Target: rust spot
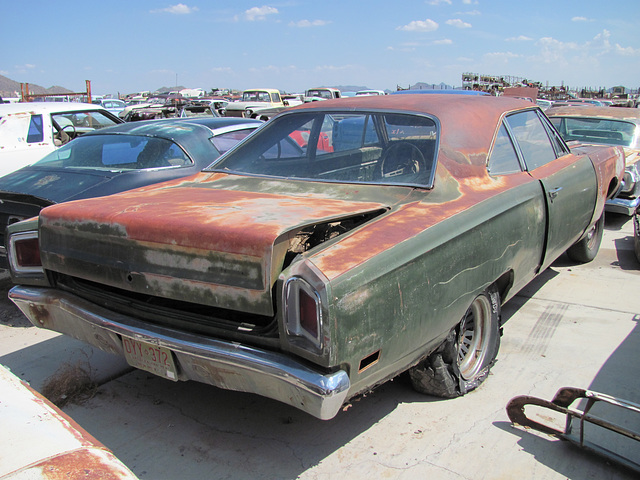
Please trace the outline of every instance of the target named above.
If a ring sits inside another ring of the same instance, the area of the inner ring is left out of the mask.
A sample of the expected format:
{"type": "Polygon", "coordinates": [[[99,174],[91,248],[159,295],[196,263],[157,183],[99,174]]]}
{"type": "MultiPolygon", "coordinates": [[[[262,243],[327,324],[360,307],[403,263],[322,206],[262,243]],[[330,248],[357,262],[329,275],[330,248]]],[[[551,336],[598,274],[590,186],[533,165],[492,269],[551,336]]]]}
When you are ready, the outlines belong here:
{"type": "Polygon", "coordinates": [[[74,451],[48,459],[34,467],[41,470],[41,478],[52,480],[72,479],[77,480],[81,479],[90,480],[117,480],[119,479],[134,478],[132,474],[123,466],[117,460],[110,452],[99,449],[89,450],[84,449],[74,451]]]}
{"type": "Polygon", "coordinates": [[[37,321],[38,325],[43,327],[46,326],[50,318],[50,314],[46,306],[31,304],[29,304],[29,309],[32,314],[28,317],[37,321]]]}

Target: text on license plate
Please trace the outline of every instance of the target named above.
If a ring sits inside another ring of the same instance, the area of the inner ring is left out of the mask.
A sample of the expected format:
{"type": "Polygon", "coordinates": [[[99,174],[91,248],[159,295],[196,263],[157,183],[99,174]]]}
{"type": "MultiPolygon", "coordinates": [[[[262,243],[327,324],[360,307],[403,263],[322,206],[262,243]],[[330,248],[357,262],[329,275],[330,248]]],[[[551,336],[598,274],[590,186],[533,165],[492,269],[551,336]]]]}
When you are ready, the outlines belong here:
{"type": "Polygon", "coordinates": [[[172,352],[167,348],[136,340],[123,336],[122,340],[125,357],[127,361],[130,365],[135,367],[169,379],[174,381],[178,380],[176,368],[172,352]]]}

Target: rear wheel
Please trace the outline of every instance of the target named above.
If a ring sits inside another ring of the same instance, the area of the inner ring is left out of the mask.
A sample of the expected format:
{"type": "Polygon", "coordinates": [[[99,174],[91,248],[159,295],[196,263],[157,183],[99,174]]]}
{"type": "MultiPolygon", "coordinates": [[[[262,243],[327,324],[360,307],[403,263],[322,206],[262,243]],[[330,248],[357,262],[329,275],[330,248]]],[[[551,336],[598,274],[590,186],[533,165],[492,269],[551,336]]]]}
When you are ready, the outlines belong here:
{"type": "Polygon", "coordinates": [[[486,379],[498,353],[500,341],[500,299],[497,290],[493,287],[476,297],[458,325],[451,331],[446,339],[432,354],[409,371],[413,387],[419,392],[440,397],[449,398],[460,396],[474,389],[486,379]]]}
{"type": "Polygon", "coordinates": [[[590,228],[583,238],[570,247],[567,251],[567,253],[570,259],[576,262],[585,263],[591,262],[596,257],[602,240],[604,227],[604,212],[599,220],[590,228]]]}

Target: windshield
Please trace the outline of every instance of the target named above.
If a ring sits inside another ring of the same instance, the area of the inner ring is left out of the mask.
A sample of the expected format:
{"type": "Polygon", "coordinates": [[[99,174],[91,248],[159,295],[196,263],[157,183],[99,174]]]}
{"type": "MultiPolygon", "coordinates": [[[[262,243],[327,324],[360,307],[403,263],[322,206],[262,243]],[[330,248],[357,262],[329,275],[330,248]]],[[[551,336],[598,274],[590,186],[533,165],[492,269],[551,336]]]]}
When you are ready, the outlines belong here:
{"type": "Polygon", "coordinates": [[[247,91],[243,93],[242,100],[244,102],[254,101],[261,102],[270,102],[271,98],[268,92],[262,91],[247,91]]]}
{"type": "Polygon", "coordinates": [[[425,187],[432,187],[437,139],[437,128],[433,119],[417,115],[381,113],[321,112],[314,111],[286,114],[274,119],[261,131],[209,168],[215,171],[282,178],[296,178],[314,181],[347,182],[407,185],[425,187]]]}
{"type": "Polygon", "coordinates": [[[192,161],[177,144],[162,138],[133,135],[89,135],[81,136],[42,158],[33,166],[41,166],[63,168],[79,168],[97,170],[136,170],[166,167],[175,167],[191,165],[192,161]]]}
{"type": "Polygon", "coordinates": [[[308,97],[316,97],[320,98],[333,99],[332,94],[330,91],[326,90],[310,90],[306,93],[308,97]]]}
{"type": "Polygon", "coordinates": [[[618,145],[626,147],[638,148],[639,141],[635,124],[629,122],[617,120],[594,118],[596,117],[558,117],[551,117],[550,120],[560,133],[565,141],[578,141],[581,143],[588,143],[612,145],[618,145]]]}
{"type": "Polygon", "coordinates": [[[52,120],[59,128],[64,129],[68,133],[74,131],[82,133],[110,126],[116,125],[118,123],[99,111],[76,111],[74,112],[56,113],[52,114],[52,120]]]}

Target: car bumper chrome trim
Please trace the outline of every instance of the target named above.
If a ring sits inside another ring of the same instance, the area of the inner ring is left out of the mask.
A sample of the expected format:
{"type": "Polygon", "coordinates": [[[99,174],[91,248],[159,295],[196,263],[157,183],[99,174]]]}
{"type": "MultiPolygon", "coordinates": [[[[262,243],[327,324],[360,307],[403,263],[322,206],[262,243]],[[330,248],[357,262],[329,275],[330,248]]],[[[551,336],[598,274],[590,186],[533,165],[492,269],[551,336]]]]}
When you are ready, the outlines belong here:
{"type": "Polygon", "coordinates": [[[326,374],[320,373],[287,355],[225,341],[218,340],[147,323],[105,309],[72,294],[49,288],[17,286],[10,290],[9,297],[35,326],[63,333],[111,353],[124,356],[121,335],[168,348],[175,354],[180,380],[193,380],[213,385],[225,389],[257,394],[277,400],[300,409],[318,418],[326,420],[333,418],[338,412],[347,398],[350,386],[348,374],[342,370],[326,374]]]}
{"type": "Polygon", "coordinates": [[[615,197],[607,201],[605,205],[605,211],[608,212],[624,214],[624,215],[631,216],[640,204],[640,197],[630,198],[623,198],[615,197]]]}

